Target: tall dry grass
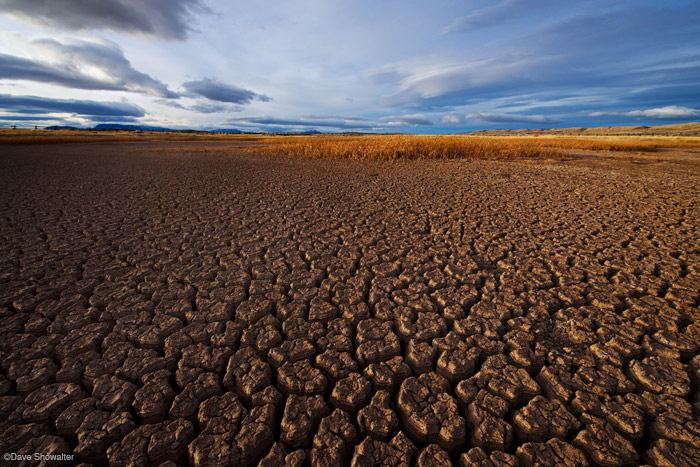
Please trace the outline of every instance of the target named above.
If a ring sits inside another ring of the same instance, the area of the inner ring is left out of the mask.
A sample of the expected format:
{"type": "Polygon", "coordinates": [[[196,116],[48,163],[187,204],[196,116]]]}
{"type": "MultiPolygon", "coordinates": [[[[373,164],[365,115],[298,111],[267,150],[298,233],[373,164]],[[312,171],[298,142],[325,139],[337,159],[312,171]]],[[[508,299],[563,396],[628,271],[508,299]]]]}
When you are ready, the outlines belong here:
{"type": "Polygon", "coordinates": [[[654,152],[662,148],[691,149],[700,149],[700,138],[695,137],[579,136],[539,135],[491,135],[487,136],[470,134],[460,135],[314,135],[232,134],[183,132],[55,130],[0,130],[0,143],[45,143],[115,141],[181,141],[210,142],[239,148],[246,147],[255,152],[278,156],[322,158],[337,158],[365,160],[428,159],[511,159],[534,158],[561,158],[576,150],[644,152],[654,152]]]}
{"type": "Polygon", "coordinates": [[[368,135],[356,136],[317,135],[313,136],[275,136],[264,139],[264,144],[256,150],[265,154],[298,157],[325,158],[339,158],[363,160],[428,159],[507,159],[530,158],[561,158],[567,155],[567,150],[593,150],[639,152],[655,152],[662,148],[700,148],[700,139],[692,139],[670,138],[666,139],[638,138],[541,137],[447,135],[368,135]]]}
{"type": "Polygon", "coordinates": [[[485,137],[404,135],[364,135],[362,136],[302,136],[272,137],[265,140],[266,144],[257,149],[260,152],[273,155],[320,158],[337,158],[363,160],[430,159],[497,159],[520,158],[559,158],[563,156],[563,152],[555,148],[534,145],[527,139],[510,139],[485,137]]]}
{"type": "Polygon", "coordinates": [[[244,135],[220,133],[191,132],[183,131],[137,131],[119,130],[115,131],[97,130],[30,130],[22,129],[18,130],[0,129],[0,144],[38,144],[61,143],[104,142],[133,141],[218,141],[222,140],[245,141],[258,141],[265,137],[261,135],[244,135]]]}

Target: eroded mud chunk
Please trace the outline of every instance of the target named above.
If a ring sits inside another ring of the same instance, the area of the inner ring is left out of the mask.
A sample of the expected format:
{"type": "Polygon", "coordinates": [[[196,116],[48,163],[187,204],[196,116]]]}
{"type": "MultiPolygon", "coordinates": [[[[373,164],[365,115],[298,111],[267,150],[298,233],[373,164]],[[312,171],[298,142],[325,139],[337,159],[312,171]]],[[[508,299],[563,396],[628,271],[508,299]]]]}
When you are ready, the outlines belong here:
{"type": "Polygon", "coordinates": [[[285,406],[280,428],[281,430],[280,437],[286,444],[294,448],[305,447],[309,445],[315,429],[323,417],[329,413],[329,409],[320,395],[308,396],[291,394],[288,398],[285,406]]]}
{"type": "Polygon", "coordinates": [[[272,381],[272,372],[268,364],[264,361],[250,348],[240,349],[240,350],[229,359],[223,381],[224,386],[230,390],[234,391],[242,397],[249,398],[254,394],[270,385],[272,381]]]}
{"type": "Polygon", "coordinates": [[[27,422],[46,423],[51,423],[66,408],[83,397],[84,393],[78,385],[71,383],[55,383],[37,389],[27,396],[24,401],[25,408],[23,413],[23,417],[27,422]]]}
{"type": "Polygon", "coordinates": [[[435,442],[449,450],[456,449],[465,442],[465,420],[460,416],[456,401],[450,394],[449,382],[441,376],[432,372],[421,375],[417,378],[409,378],[401,384],[397,401],[397,410],[403,425],[411,436],[421,443],[435,442]]]}
{"type": "Polygon", "coordinates": [[[629,373],[636,384],[649,391],[660,394],[668,394],[683,397],[688,395],[690,391],[690,382],[686,366],[677,360],[661,357],[649,357],[639,361],[631,361],[629,368],[629,373]]]}
{"type": "Polygon", "coordinates": [[[172,417],[181,418],[191,418],[196,415],[200,404],[210,397],[221,393],[221,387],[218,375],[211,373],[203,373],[193,382],[187,385],[174,399],[169,412],[172,417]]]}
{"type": "Polygon", "coordinates": [[[310,454],[311,465],[319,467],[329,465],[339,465],[345,462],[357,441],[357,434],[351,418],[347,413],[339,409],[335,409],[332,414],[322,420],[317,433],[314,437],[313,444],[310,454]]]}
{"type": "Polygon", "coordinates": [[[367,467],[381,465],[400,467],[409,467],[417,449],[413,443],[400,431],[391,441],[387,442],[375,440],[370,437],[366,438],[355,448],[351,463],[351,467],[367,467]]]}
{"type": "Polygon", "coordinates": [[[459,459],[459,467],[518,467],[520,463],[517,457],[500,451],[493,452],[489,455],[481,447],[476,447],[461,455],[459,459]]]}
{"type": "Polygon", "coordinates": [[[528,442],[517,448],[516,455],[521,465],[526,467],[539,465],[544,466],[588,467],[589,463],[584,453],[563,441],[555,438],[543,443],[528,442]]]}
{"type": "Polygon", "coordinates": [[[352,373],[337,382],[331,394],[330,399],[331,404],[350,413],[355,413],[368,402],[371,396],[371,384],[363,377],[357,373],[352,373]]]}
{"type": "Polygon", "coordinates": [[[195,429],[192,423],[186,420],[178,419],[168,423],[165,423],[160,431],[152,435],[147,448],[149,459],[152,463],[157,465],[167,461],[179,462],[186,458],[187,448],[188,444],[195,438],[195,429]]]}
{"type": "Polygon", "coordinates": [[[536,441],[543,442],[551,438],[556,437],[563,440],[567,439],[568,433],[580,426],[578,421],[564,406],[558,399],[552,400],[548,400],[541,396],[538,396],[529,402],[527,406],[517,411],[513,417],[513,425],[519,437],[526,441],[536,441]]]}
{"type": "Polygon", "coordinates": [[[451,465],[449,454],[438,445],[434,444],[430,444],[419,452],[416,462],[416,467],[439,467],[449,465],[451,465]]]}
{"type": "Polygon", "coordinates": [[[594,417],[590,417],[585,429],[580,432],[573,441],[573,445],[579,448],[587,454],[595,463],[603,465],[635,465],[640,458],[630,441],[624,438],[614,429],[612,425],[594,417]]]}
{"type": "Polygon", "coordinates": [[[392,397],[388,391],[381,390],[372,397],[370,404],[359,411],[358,418],[358,423],[361,434],[370,434],[375,438],[381,440],[387,439],[395,433],[399,427],[399,420],[393,408],[392,397]]]}
{"type": "Polygon", "coordinates": [[[327,386],[327,382],[326,378],[320,370],[312,366],[310,360],[301,360],[294,362],[287,362],[280,367],[278,371],[278,380],[283,391],[287,394],[315,394],[324,392],[327,386]]]}

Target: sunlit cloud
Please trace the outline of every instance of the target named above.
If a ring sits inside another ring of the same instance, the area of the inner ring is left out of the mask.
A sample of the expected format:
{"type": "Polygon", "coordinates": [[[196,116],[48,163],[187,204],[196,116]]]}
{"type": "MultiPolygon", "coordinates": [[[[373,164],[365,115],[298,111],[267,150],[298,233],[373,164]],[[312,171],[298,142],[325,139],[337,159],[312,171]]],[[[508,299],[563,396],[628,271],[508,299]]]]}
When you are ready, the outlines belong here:
{"type": "Polygon", "coordinates": [[[493,123],[531,123],[550,124],[559,122],[560,121],[543,115],[525,115],[509,114],[487,113],[471,113],[465,116],[467,119],[483,121],[493,123]]]}
{"type": "Polygon", "coordinates": [[[178,97],[164,83],[144,73],[137,71],[125,57],[120,47],[113,43],[102,43],[83,41],[75,41],[71,43],[63,43],[50,38],[31,41],[31,47],[38,54],[49,59],[27,58],[0,53],[0,80],[25,80],[87,90],[117,90],[149,94],[155,96],[169,98],[178,97]]]}
{"type": "Polygon", "coordinates": [[[677,106],[665,106],[665,107],[642,110],[637,110],[625,112],[593,112],[589,114],[592,117],[615,116],[620,116],[644,118],[648,118],[658,120],[691,120],[700,116],[700,110],[687,107],[677,106]]]}

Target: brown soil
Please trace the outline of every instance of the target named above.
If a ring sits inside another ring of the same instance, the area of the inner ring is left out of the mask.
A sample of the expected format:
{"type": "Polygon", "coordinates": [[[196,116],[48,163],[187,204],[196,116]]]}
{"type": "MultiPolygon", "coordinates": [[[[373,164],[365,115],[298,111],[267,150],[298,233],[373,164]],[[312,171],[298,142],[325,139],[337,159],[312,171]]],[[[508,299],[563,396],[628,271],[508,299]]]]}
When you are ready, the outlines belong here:
{"type": "Polygon", "coordinates": [[[74,454],[67,464],[168,465],[446,465],[696,465],[700,462],[700,154],[667,150],[651,154],[571,151],[564,160],[390,162],[279,158],[247,152],[243,142],[163,142],[3,145],[0,162],[0,452],[74,454]]]}

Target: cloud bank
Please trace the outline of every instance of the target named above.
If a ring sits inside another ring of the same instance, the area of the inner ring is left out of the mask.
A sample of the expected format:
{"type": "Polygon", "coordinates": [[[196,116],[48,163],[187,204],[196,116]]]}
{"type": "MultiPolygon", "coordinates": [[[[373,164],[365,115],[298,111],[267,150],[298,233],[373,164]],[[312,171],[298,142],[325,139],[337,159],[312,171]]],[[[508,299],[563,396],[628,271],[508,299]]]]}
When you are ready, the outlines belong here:
{"type": "Polygon", "coordinates": [[[687,107],[672,105],[674,106],[668,106],[643,110],[637,110],[625,112],[593,112],[588,115],[592,117],[609,116],[623,116],[630,117],[649,118],[657,120],[693,120],[700,116],[700,110],[687,107]]]}
{"type": "Polygon", "coordinates": [[[488,113],[471,113],[465,116],[467,119],[478,120],[493,123],[530,123],[549,124],[558,123],[558,120],[542,115],[524,115],[510,114],[488,113]]]}
{"type": "Polygon", "coordinates": [[[270,97],[247,90],[233,85],[221,83],[213,79],[205,78],[200,80],[184,82],[182,86],[187,92],[189,96],[196,97],[204,97],[210,100],[221,102],[237,104],[248,104],[254,100],[265,102],[271,101],[270,97]]]}
{"type": "Polygon", "coordinates": [[[383,117],[379,120],[386,121],[388,125],[393,126],[409,125],[416,126],[416,125],[425,126],[433,125],[435,123],[423,114],[414,114],[410,115],[389,116],[383,117]]]}
{"type": "Polygon", "coordinates": [[[115,44],[105,44],[83,41],[65,44],[52,39],[42,39],[31,42],[38,53],[52,57],[52,61],[25,58],[7,54],[0,54],[0,80],[25,80],[53,84],[71,88],[91,90],[112,90],[136,92],[166,98],[174,98],[178,95],[171,91],[166,84],[144,73],[137,71],[125,57],[122,50],[115,44]]]}
{"type": "Polygon", "coordinates": [[[43,27],[66,29],[76,31],[102,29],[167,39],[184,40],[192,31],[195,13],[210,11],[200,0],[30,0],[0,0],[0,11],[14,18],[43,27]]]}
{"type": "Polygon", "coordinates": [[[64,99],[53,99],[35,96],[17,96],[6,94],[0,94],[0,109],[13,113],[42,115],[58,113],[82,116],[121,117],[142,117],[146,114],[143,108],[126,102],[100,102],[88,100],[64,99]]]}

